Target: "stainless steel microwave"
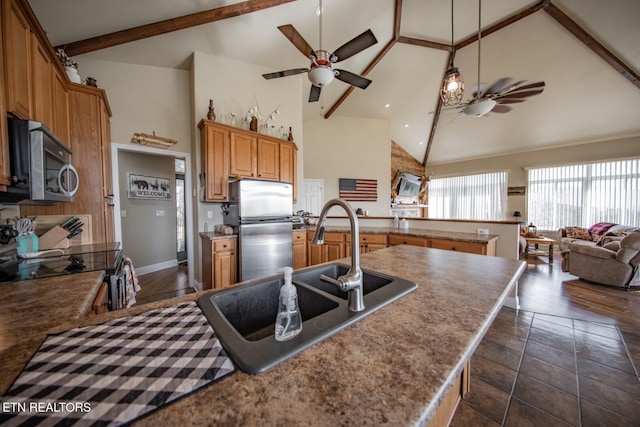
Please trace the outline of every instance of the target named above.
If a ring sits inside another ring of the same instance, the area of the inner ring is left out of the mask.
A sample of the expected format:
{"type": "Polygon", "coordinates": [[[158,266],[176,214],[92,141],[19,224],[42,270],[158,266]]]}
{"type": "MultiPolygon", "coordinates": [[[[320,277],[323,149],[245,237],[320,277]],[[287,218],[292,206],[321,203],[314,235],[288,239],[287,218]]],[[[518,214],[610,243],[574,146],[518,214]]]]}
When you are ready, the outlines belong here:
{"type": "Polygon", "coordinates": [[[20,202],[30,200],[36,202],[72,202],[74,195],[77,191],[79,182],[78,173],[71,163],[72,153],[52,132],[39,122],[24,120],[13,118],[8,118],[9,155],[10,163],[11,183],[6,192],[0,192],[0,202],[20,202]]]}

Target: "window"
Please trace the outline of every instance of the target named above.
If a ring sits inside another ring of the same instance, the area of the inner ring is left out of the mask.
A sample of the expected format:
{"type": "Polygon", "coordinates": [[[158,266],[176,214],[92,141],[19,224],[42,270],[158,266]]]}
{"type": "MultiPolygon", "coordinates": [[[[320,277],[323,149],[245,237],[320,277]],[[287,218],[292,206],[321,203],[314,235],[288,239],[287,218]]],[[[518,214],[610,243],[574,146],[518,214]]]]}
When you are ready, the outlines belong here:
{"type": "Polygon", "coordinates": [[[640,159],[534,169],[528,169],[528,212],[529,220],[542,230],[555,230],[567,226],[589,227],[595,223],[603,221],[634,226],[640,225],[640,159]]]}
{"type": "Polygon", "coordinates": [[[490,173],[446,178],[432,179],[429,183],[428,192],[429,218],[485,220],[503,220],[506,208],[507,192],[507,172],[490,173]]]}

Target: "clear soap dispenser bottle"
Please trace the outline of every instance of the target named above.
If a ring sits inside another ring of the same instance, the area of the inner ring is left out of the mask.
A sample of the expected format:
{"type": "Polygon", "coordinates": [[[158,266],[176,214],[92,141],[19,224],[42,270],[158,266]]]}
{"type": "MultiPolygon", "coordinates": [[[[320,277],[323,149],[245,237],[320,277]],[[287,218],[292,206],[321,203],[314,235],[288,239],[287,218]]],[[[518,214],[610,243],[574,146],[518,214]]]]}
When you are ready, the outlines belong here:
{"type": "Polygon", "coordinates": [[[292,283],[292,273],[293,269],[290,267],[284,267],[284,283],[280,290],[279,301],[279,306],[275,326],[275,339],[278,341],[284,341],[293,338],[302,331],[302,324],[301,315],[298,306],[297,293],[296,288],[292,283]]]}

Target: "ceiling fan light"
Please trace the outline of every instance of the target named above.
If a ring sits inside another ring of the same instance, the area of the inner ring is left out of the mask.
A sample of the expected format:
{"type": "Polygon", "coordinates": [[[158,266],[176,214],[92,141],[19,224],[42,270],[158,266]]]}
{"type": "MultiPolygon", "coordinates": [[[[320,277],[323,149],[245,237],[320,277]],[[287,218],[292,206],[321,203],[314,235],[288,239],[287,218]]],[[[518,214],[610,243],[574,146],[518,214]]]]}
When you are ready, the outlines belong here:
{"type": "Polygon", "coordinates": [[[319,65],[312,68],[308,73],[308,77],[310,82],[315,86],[322,87],[327,85],[333,81],[334,76],[334,72],[331,67],[319,65]]]}
{"type": "Polygon", "coordinates": [[[471,104],[464,108],[462,111],[465,115],[477,117],[483,116],[492,110],[496,105],[496,101],[492,99],[488,99],[480,101],[471,104]]]}
{"type": "Polygon", "coordinates": [[[464,91],[464,83],[462,76],[457,67],[450,67],[445,74],[440,92],[441,101],[444,106],[450,106],[459,104],[462,99],[464,91]]]}

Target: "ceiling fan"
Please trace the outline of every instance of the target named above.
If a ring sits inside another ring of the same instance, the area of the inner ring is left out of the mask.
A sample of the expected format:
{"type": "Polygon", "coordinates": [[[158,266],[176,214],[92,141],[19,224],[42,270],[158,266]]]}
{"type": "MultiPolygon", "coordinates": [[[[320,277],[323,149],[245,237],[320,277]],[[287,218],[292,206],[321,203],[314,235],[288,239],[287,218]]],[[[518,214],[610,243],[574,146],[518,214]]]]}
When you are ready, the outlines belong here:
{"type": "Polygon", "coordinates": [[[341,46],[332,53],[322,49],[322,17],[323,13],[322,0],[320,0],[318,9],[319,21],[319,33],[320,46],[318,50],[314,50],[291,24],[277,27],[301,53],[311,60],[310,68],[299,68],[264,74],[264,79],[280,78],[303,73],[307,73],[308,79],[312,84],[308,101],[315,102],[319,100],[322,87],[332,82],[334,78],[365,90],[372,81],[363,77],[345,70],[333,68],[333,64],[342,61],[377,43],[377,40],[370,29],[357,36],[341,46]]]}
{"type": "Polygon", "coordinates": [[[459,105],[442,109],[460,109],[459,115],[465,115],[475,117],[480,117],[490,112],[499,113],[507,113],[513,109],[505,104],[513,104],[523,102],[529,97],[542,93],[545,86],[545,82],[541,81],[524,85],[524,80],[512,83],[513,79],[509,77],[500,78],[488,87],[484,83],[480,83],[481,36],[481,0],[479,0],[478,33],[478,84],[473,87],[472,95],[472,99],[459,105]]]}

